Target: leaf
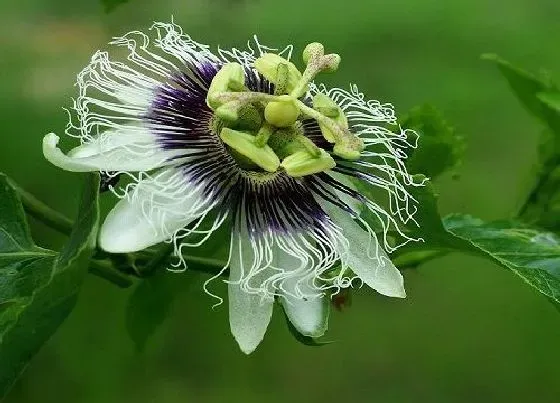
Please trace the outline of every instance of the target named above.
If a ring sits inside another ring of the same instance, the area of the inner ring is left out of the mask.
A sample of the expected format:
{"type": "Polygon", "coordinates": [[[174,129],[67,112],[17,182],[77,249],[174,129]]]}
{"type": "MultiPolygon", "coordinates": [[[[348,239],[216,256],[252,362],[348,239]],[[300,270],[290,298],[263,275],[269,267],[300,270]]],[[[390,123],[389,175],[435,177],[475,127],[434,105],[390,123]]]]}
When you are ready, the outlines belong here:
{"type": "Polygon", "coordinates": [[[543,173],[534,189],[529,196],[523,208],[520,213],[520,217],[525,221],[534,225],[554,232],[560,235],[560,157],[555,167],[543,173]]]}
{"type": "MultiPolygon", "coordinates": [[[[406,243],[391,255],[392,262],[401,269],[406,268],[414,268],[425,262],[454,251],[471,251],[473,246],[450,233],[445,227],[438,210],[436,193],[432,184],[422,175],[414,175],[413,179],[415,183],[424,183],[424,186],[412,186],[408,189],[411,195],[418,203],[418,210],[415,215],[415,220],[418,224],[411,222],[401,229],[409,238],[418,239],[420,241],[406,243]]],[[[399,244],[403,244],[405,240],[396,231],[388,233],[391,237],[395,238],[399,244]]]]}
{"type": "Polygon", "coordinates": [[[103,5],[106,13],[109,13],[113,11],[119,6],[128,2],[130,0],[100,0],[103,5]]]}
{"type": "Polygon", "coordinates": [[[448,231],[460,238],[467,241],[477,249],[479,255],[491,258],[503,266],[511,270],[540,292],[552,299],[555,303],[560,304],[560,238],[554,234],[531,229],[519,223],[505,222],[495,222],[487,223],[467,215],[456,214],[445,217],[444,223],[448,231]]]}
{"type": "Polygon", "coordinates": [[[143,351],[148,340],[162,324],[169,315],[176,299],[179,293],[185,291],[191,283],[191,277],[186,275],[186,273],[175,273],[168,271],[162,266],[157,269],[154,274],[140,282],[134,290],[130,297],[126,310],[126,327],[129,335],[135,344],[138,352],[143,351]],[[187,278],[188,282],[184,281],[187,278]]]}
{"type": "Polygon", "coordinates": [[[546,92],[541,92],[537,93],[537,98],[544,104],[548,107],[555,111],[560,113],[560,92],[556,91],[544,91],[546,92]]]}
{"type": "Polygon", "coordinates": [[[455,168],[460,161],[464,152],[464,142],[462,137],[458,136],[454,128],[447,123],[440,112],[432,106],[428,105],[418,106],[409,111],[400,123],[403,128],[415,130],[419,135],[417,148],[413,150],[406,163],[409,172],[416,174],[423,174],[433,179],[448,170],[455,168]]]}
{"type": "Polygon", "coordinates": [[[98,175],[87,176],[76,224],[69,239],[60,254],[37,247],[32,240],[19,198],[6,176],[0,173],[0,398],[5,395],[31,359],[56,330],[74,307],[80,286],[87,271],[87,265],[95,240],[99,217],[97,196],[99,184],[98,175]]]}
{"type": "Polygon", "coordinates": [[[547,126],[540,139],[539,154],[539,160],[535,170],[536,179],[533,186],[519,212],[519,216],[524,220],[542,228],[560,233],[560,92],[555,84],[548,78],[540,78],[511,64],[495,55],[484,55],[485,59],[495,62],[517,97],[529,112],[547,126]]]}
{"type": "Polygon", "coordinates": [[[554,131],[560,133],[560,115],[547,103],[538,98],[540,93],[555,92],[559,89],[547,78],[540,78],[533,74],[515,66],[496,55],[492,54],[484,54],[481,58],[494,62],[523,106],[534,116],[550,127],[554,131]]]}
{"type": "MultiPolygon", "coordinates": [[[[414,175],[413,178],[414,183],[424,183],[424,186],[412,186],[408,189],[411,195],[418,203],[418,210],[414,216],[419,225],[411,222],[403,229],[406,235],[412,238],[423,239],[419,242],[410,243],[399,249],[398,257],[410,251],[420,251],[421,254],[432,255],[437,255],[437,251],[448,251],[460,249],[468,249],[469,247],[465,242],[453,236],[448,232],[443,223],[438,210],[437,201],[437,197],[432,182],[426,181],[426,177],[422,175],[414,175]]],[[[398,233],[390,233],[393,237],[398,238],[398,233]]]]}
{"type": "Polygon", "coordinates": [[[415,217],[421,226],[410,226],[406,228],[407,235],[423,238],[424,242],[409,243],[392,255],[393,262],[400,267],[413,267],[449,252],[461,252],[489,259],[510,270],[536,289],[556,302],[560,304],[560,238],[552,233],[529,228],[526,224],[507,221],[485,222],[468,215],[452,214],[441,220],[437,208],[437,200],[430,183],[423,187],[415,187],[410,190],[419,203],[419,210],[415,217]]]}

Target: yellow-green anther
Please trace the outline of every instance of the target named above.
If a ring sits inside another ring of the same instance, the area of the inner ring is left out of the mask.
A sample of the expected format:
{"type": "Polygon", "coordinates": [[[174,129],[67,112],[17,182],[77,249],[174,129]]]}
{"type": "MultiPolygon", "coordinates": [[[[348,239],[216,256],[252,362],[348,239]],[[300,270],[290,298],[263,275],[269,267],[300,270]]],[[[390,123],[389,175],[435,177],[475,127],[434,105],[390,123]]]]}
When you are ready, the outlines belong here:
{"type": "Polygon", "coordinates": [[[266,105],[264,113],[266,121],[271,125],[282,128],[291,126],[295,123],[300,112],[293,98],[287,95],[276,97],[276,100],[270,102],[266,105]]]}
{"type": "Polygon", "coordinates": [[[215,109],[215,114],[222,119],[230,123],[238,120],[239,116],[238,112],[240,108],[240,105],[238,101],[232,101],[225,103],[215,109]]]}
{"type": "Polygon", "coordinates": [[[364,149],[364,141],[351,133],[347,126],[347,123],[343,114],[341,113],[339,117],[334,119],[323,115],[318,111],[309,107],[302,102],[298,100],[297,104],[300,110],[303,114],[316,120],[322,129],[324,128],[327,130],[322,132],[326,139],[335,143],[333,151],[334,154],[346,159],[354,160],[359,158],[362,150],[364,149]],[[344,119],[339,124],[335,119],[344,119]]]}
{"type": "Polygon", "coordinates": [[[274,128],[267,124],[264,124],[259,130],[256,136],[255,141],[255,145],[258,147],[264,147],[274,132],[274,128]]]}
{"type": "MultiPolygon", "coordinates": [[[[347,119],[341,108],[329,97],[321,93],[317,93],[313,99],[313,108],[325,116],[330,118],[340,126],[345,129],[348,128],[348,124],[347,119]]],[[[319,121],[319,125],[324,138],[331,143],[335,143],[336,136],[332,132],[328,125],[319,121]]]]}
{"type": "Polygon", "coordinates": [[[325,151],[319,148],[320,152],[318,157],[312,155],[306,151],[299,151],[287,157],[282,161],[281,165],[289,176],[298,177],[315,174],[329,170],[335,167],[335,160],[325,151]]]}
{"type": "MultiPolygon", "coordinates": [[[[317,93],[313,98],[312,102],[313,104],[313,108],[317,110],[319,110],[319,108],[333,108],[337,110],[338,112],[339,106],[330,97],[322,93],[317,93]]],[[[334,116],[338,116],[338,113],[335,115],[334,116]]]]}
{"type": "Polygon", "coordinates": [[[240,63],[225,63],[214,77],[209,88],[207,98],[207,103],[210,108],[215,109],[219,107],[222,103],[214,98],[214,95],[224,92],[233,91],[242,91],[245,87],[245,72],[243,67],[240,63]]]}
{"type": "Polygon", "coordinates": [[[315,145],[310,139],[303,135],[298,135],[295,137],[295,141],[306,151],[311,155],[316,158],[317,158],[322,155],[321,154],[322,149],[315,145]]]}
{"type": "Polygon", "coordinates": [[[333,153],[338,156],[347,160],[356,160],[360,158],[362,149],[364,148],[363,140],[357,137],[353,136],[350,138],[345,138],[342,142],[337,142],[333,148],[333,153]]]}
{"type": "Polygon", "coordinates": [[[313,108],[318,111],[323,115],[327,117],[334,118],[338,117],[340,115],[339,108],[335,107],[315,106],[313,108]]]}
{"type": "Polygon", "coordinates": [[[288,92],[287,88],[288,82],[289,68],[286,63],[279,63],[277,69],[274,94],[277,95],[282,95],[288,92]]]}
{"type": "Polygon", "coordinates": [[[284,63],[287,67],[287,79],[285,79],[285,91],[288,92],[292,91],[300,81],[302,77],[301,73],[294,64],[278,55],[270,53],[266,53],[259,58],[255,60],[254,65],[256,70],[260,73],[269,81],[277,85],[278,83],[278,66],[284,63]]]}
{"type": "Polygon", "coordinates": [[[269,172],[274,172],[278,169],[280,162],[277,156],[271,148],[267,144],[259,148],[255,143],[256,137],[250,134],[227,128],[223,128],[220,133],[220,137],[224,143],[239,153],[247,158],[256,165],[269,172]]]}

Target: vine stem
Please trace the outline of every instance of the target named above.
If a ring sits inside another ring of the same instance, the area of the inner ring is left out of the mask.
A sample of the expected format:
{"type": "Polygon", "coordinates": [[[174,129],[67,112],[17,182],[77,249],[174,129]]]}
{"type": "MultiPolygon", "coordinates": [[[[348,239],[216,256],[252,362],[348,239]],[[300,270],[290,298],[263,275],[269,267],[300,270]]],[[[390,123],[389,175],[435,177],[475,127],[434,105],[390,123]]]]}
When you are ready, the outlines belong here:
{"type": "Polygon", "coordinates": [[[25,210],[30,215],[52,228],[65,235],[69,236],[73,227],[73,221],[59,212],[53,209],[22,188],[12,180],[8,179],[9,183],[16,191],[19,195],[25,210]]]}
{"type": "Polygon", "coordinates": [[[91,259],[89,267],[89,273],[102,278],[122,288],[126,288],[130,287],[133,283],[132,279],[128,276],[124,274],[114,267],[113,263],[109,260],[103,260],[91,259]]]}

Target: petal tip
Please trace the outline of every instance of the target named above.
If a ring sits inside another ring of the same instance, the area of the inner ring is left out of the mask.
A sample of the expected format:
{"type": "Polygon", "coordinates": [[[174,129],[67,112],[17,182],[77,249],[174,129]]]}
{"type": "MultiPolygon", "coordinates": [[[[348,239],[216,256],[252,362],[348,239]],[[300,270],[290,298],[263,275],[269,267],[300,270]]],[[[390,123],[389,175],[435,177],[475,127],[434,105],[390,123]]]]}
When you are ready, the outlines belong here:
{"type": "Polygon", "coordinates": [[[296,299],[292,297],[286,296],[282,299],[282,304],[285,312],[290,322],[299,333],[305,336],[314,337],[318,337],[322,336],[326,333],[328,326],[328,317],[329,315],[328,302],[322,298],[307,300],[296,299]]]}
{"type": "Polygon", "coordinates": [[[54,150],[58,150],[58,145],[60,138],[60,137],[53,133],[48,133],[50,134],[45,135],[42,143],[43,153],[46,159],[50,161],[50,156],[54,153],[52,152],[57,152],[54,150]]]}
{"type": "MultiPolygon", "coordinates": [[[[367,284],[381,294],[389,297],[402,298],[402,299],[406,298],[406,293],[404,285],[404,279],[400,273],[396,276],[389,276],[383,279],[383,281],[377,281],[372,284],[367,284]]],[[[395,271],[398,271],[395,267],[395,271]]]]}
{"type": "Polygon", "coordinates": [[[240,349],[244,354],[249,355],[254,352],[262,341],[264,339],[256,340],[257,339],[245,340],[237,336],[234,336],[235,339],[240,349]]]}

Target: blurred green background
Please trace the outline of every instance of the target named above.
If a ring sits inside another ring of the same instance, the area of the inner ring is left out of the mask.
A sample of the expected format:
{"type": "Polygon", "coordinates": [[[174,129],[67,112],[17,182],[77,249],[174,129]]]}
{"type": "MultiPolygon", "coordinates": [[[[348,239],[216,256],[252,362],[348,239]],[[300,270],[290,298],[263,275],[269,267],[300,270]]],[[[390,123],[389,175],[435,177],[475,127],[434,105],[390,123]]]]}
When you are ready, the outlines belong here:
{"type": "MultiPolygon", "coordinates": [[[[560,398],[560,317],[552,305],[512,274],[488,262],[457,254],[442,258],[405,273],[408,297],[405,301],[383,298],[365,289],[355,294],[352,308],[332,315],[328,338],[337,342],[321,348],[304,347],[292,339],[278,311],[263,343],[252,356],[243,356],[229,333],[226,304],[212,311],[213,301],[201,291],[204,275],[177,276],[184,287],[168,318],[142,354],[137,352],[125,329],[125,309],[131,290],[123,290],[89,275],[75,311],[33,361],[5,401],[9,403],[218,402],[557,402],[560,398]]],[[[112,37],[133,29],[146,29],[153,20],[169,21],[172,16],[196,40],[214,45],[241,46],[256,32],[264,44],[279,45],[293,43],[299,51],[308,42],[318,40],[343,57],[339,72],[325,80],[343,87],[349,81],[356,82],[369,97],[394,103],[400,113],[427,101],[438,107],[465,137],[469,148],[456,178],[450,174],[437,181],[442,212],[468,212],[485,220],[512,217],[531,183],[539,127],[521,108],[493,66],[478,59],[482,52],[494,52],[533,71],[545,66],[560,78],[560,3],[555,0],[510,0],[506,2],[479,0],[346,0],[342,1],[296,0],[132,0],[107,16],[97,0],[21,0],[3,3],[0,30],[0,110],[3,131],[0,152],[0,169],[46,201],[72,215],[79,195],[79,177],[54,168],[43,160],[40,147],[42,136],[51,130],[62,134],[67,118],[61,107],[71,105],[75,75],[88,61],[91,54],[112,37]]],[[[32,228],[41,246],[56,247],[63,239],[35,222],[32,228]]],[[[103,203],[111,205],[111,196],[105,195],[103,203]]]]}

